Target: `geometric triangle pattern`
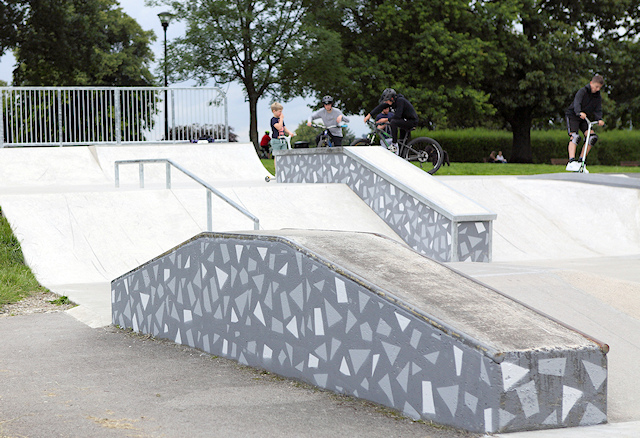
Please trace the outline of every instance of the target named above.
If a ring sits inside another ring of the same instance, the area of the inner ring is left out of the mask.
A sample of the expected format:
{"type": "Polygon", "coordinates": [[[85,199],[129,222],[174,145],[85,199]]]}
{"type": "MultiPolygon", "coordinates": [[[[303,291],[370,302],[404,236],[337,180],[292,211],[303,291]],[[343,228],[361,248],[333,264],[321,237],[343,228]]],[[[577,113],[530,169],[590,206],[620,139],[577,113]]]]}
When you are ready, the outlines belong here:
{"type": "Polygon", "coordinates": [[[324,259],[280,236],[204,233],[111,282],[112,320],[114,325],[197,348],[206,352],[337,392],[357,396],[425,420],[482,433],[486,431],[507,432],[549,427],[550,417],[557,428],[606,422],[606,357],[598,348],[590,349],[502,352],[501,363],[484,353],[480,345],[444,327],[429,316],[428,309],[417,309],[409,303],[402,303],[324,259]],[[563,358],[562,374],[554,359],[563,358]]]}
{"type": "Polygon", "coordinates": [[[277,156],[277,181],[287,183],[341,183],[346,185],[356,194],[404,241],[416,251],[441,262],[460,261],[489,262],[491,255],[491,220],[460,221],[451,219],[393,183],[386,175],[377,173],[350,156],[340,152],[340,147],[310,153],[298,150],[288,152],[277,156]]]}

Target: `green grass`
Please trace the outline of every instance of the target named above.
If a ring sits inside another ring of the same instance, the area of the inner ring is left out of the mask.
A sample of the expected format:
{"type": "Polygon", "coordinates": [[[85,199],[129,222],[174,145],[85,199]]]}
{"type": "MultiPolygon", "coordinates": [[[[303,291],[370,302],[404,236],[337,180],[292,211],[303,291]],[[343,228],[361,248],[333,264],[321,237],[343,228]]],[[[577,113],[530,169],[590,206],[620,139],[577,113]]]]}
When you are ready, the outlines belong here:
{"type": "MultiPolygon", "coordinates": [[[[565,166],[561,165],[539,164],[520,164],[468,163],[452,162],[451,166],[443,165],[435,175],[528,175],[552,173],[561,173],[565,172],[565,166]]],[[[586,165],[590,173],[636,173],[640,172],[640,167],[605,166],[599,165],[586,165]]]]}
{"type": "Polygon", "coordinates": [[[23,298],[36,293],[47,292],[48,290],[39,284],[35,278],[29,267],[25,265],[23,255],[21,249],[20,244],[11,229],[0,208],[0,307],[12,303],[16,302],[23,298]]]}

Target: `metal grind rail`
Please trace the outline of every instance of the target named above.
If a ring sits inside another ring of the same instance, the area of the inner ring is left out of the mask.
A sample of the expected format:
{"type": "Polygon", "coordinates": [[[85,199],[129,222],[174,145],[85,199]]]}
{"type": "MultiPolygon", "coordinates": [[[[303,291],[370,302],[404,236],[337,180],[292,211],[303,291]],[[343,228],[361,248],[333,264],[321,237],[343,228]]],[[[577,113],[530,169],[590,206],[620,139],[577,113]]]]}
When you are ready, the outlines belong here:
{"type": "Polygon", "coordinates": [[[202,186],[207,190],[207,231],[212,231],[212,193],[220,198],[253,221],[254,225],[254,230],[259,230],[259,219],[254,215],[225,195],[195,175],[169,159],[136,159],[132,160],[119,160],[114,162],[115,166],[115,184],[116,188],[120,188],[119,173],[119,168],[121,164],[133,164],[137,163],[139,166],[139,174],[140,188],[144,188],[144,163],[165,163],[166,167],[166,188],[171,190],[171,168],[172,166],[202,186]]]}

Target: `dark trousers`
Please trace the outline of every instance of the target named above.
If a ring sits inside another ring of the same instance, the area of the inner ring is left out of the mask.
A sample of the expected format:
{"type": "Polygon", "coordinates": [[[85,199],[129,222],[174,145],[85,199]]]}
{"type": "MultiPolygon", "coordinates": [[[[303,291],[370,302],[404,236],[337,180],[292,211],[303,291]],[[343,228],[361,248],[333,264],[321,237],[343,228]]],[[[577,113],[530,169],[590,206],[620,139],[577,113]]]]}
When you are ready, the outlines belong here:
{"type": "MultiPolygon", "coordinates": [[[[342,146],[343,137],[335,136],[329,132],[328,131],[329,136],[331,139],[332,144],[334,147],[338,147],[342,146]]],[[[320,140],[320,136],[323,134],[318,134],[316,137],[316,144],[318,144],[320,140]]]]}
{"type": "Polygon", "coordinates": [[[411,119],[407,120],[394,117],[390,119],[390,123],[392,139],[393,143],[398,143],[398,128],[406,132],[410,131],[413,128],[417,126],[417,120],[411,119]]]}

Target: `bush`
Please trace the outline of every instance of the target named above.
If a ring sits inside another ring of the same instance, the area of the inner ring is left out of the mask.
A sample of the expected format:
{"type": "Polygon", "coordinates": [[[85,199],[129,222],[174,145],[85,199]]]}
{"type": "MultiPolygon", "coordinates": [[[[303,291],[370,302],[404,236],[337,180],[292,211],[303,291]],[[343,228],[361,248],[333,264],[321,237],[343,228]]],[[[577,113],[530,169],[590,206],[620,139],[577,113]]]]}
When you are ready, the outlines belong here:
{"type": "MultiPolygon", "coordinates": [[[[451,161],[462,162],[482,162],[493,151],[502,151],[508,161],[512,150],[512,133],[507,131],[495,131],[484,129],[466,129],[464,130],[440,130],[436,131],[418,130],[411,137],[424,136],[431,137],[437,140],[448,153],[451,161]]],[[[598,133],[599,141],[589,154],[589,160],[590,164],[617,165],[622,161],[640,161],[640,131],[628,130],[612,130],[598,133]]],[[[538,164],[549,164],[552,158],[563,158],[567,157],[568,136],[565,130],[550,130],[548,131],[532,131],[531,136],[533,163],[538,164]]]]}

